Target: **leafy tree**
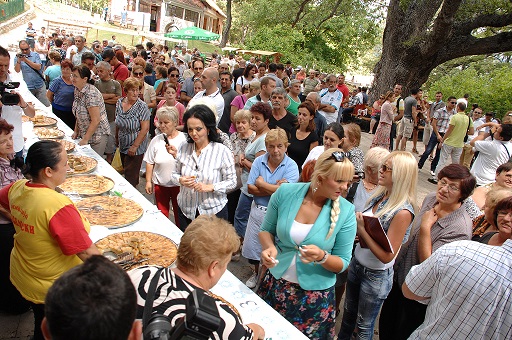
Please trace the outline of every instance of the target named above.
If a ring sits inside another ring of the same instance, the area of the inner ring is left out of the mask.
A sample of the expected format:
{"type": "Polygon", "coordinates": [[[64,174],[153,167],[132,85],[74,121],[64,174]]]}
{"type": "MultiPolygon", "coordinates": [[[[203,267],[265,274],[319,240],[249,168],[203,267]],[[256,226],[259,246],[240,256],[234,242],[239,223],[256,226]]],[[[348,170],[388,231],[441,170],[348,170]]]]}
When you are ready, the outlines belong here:
{"type": "Polygon", "coordinates": [[[432,70],[439,65],[459,57],[474,55],[483,55],[508,51],[512,51],[512,33],[509,28],[512,23],[512,4],[510,0],[452,0],[448,1],[438,0],[390,0],[387,13],[386,26],[384,30],[382,56],[374,69],[375,79],[373,88],[375,93],[383,93],[397,83],[402,83],[406,95],[410,88],[421,86],[428,78],[432,70]]]}
{"type": "Polygon", "coordinates": [[[370,0],[315,0],[302,0],[298,3],[294,0],[275,0],[269,3],[262,3],[255,0],[238,0],[232,2],[232,24],[229,34],[229,39],[232,45],[244,47],[250,49],[273,50],[284,54],[282,60],[290,60],[294,64],[308,65],[325,70],[345,70],[347,65],[359,60],[362,55],[371,50],[376,43],[380,32],[378,15],[368,11],[370,0]]]}
{"type": "MultiPolygon", "coordinates": [[[[427,82],[427,89],[430,94],[440,91],[446,96],[454,95],[458,98],[462,97],[464,93],[470,94],[469,103],[478,103],[485,112],[492,111],[497,113],[500,118],[508,111],[512,109],[512,98],[510,94],[512,91],[512,84],[509,79],[512,79],[512,64],[499,62],[498,58],[491,56],[486,58],[480,57],[480,60],[472,62],[467,65],[455,67],[442,74],[444,67],[440,66],[441,72],[438,69],[435,75],[436,79],[432,82],[427,82]]],[[[457,64],[457,59],[452,62],[457,64]]]]}

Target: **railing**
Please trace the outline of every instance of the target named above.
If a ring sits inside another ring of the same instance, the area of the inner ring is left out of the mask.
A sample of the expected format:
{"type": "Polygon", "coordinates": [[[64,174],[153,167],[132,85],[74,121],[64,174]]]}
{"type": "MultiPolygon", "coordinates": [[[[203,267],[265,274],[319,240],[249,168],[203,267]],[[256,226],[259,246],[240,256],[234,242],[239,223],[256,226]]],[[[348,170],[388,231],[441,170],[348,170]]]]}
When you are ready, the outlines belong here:
{"type": "Polygon", "coordinates": [[[24,0],[0,0],[0,22],[4,22],[20,14],[24,11],[24,0]]]}

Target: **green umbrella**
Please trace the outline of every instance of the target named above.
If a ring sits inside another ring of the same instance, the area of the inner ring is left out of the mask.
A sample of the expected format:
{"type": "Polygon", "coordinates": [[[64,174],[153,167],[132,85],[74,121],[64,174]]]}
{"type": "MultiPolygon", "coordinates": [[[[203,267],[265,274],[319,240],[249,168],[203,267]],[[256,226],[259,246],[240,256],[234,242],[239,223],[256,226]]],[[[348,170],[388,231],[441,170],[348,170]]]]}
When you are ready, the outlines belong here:
{"type": "Polygon", "coordinates": [[[210,41],[219,39],[220,35],[200,28],[193,26],[164,34],[165,38],[166,37],[183,40],[193,40],[210,41]]]}

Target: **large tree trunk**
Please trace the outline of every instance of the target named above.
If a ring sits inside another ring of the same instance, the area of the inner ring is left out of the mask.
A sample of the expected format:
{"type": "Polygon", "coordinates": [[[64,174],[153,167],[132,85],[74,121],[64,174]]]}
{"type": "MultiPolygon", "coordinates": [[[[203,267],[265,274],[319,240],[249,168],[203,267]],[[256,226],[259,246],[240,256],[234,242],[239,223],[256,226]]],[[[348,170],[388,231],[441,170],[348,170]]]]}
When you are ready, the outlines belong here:
{"type": "Polygon", "coordinates": [[[386,25],[383,36],[383,49],[381,58],[374,68],[375,77],[371,95],[373,99],[381,94],[391,90],[397,82],[403,85],[402,97],[410,94],[410,89],[421,86],[428,78],[432,70],[437,66],[447,61],[463,56],[503,52],[512,50],[512,33],[505,30],[495,34],[479,38],[472,34],[475,30],[490,27],[500,28],[512,23],[512,13],[509,5],[508,12],[481,13],[477,12],[463,15],[457,14],[461,7],[467,12],[469,4],[462,0],[452,0],[448,1],[438,0],[412,0],[408,2],[397,0],[391,0],[389,5],[386,25]]]}
{"type": "Polygon", "coordinates": [[[225,47],[229,39],[229,37],[232,21],[232,9],[231,11],[232,4],[232,0],[227,0],[226,3],[226,17],[227,15],[226,22],[222,35],[221,41],[219,46],[222,48],[225,47]]]}

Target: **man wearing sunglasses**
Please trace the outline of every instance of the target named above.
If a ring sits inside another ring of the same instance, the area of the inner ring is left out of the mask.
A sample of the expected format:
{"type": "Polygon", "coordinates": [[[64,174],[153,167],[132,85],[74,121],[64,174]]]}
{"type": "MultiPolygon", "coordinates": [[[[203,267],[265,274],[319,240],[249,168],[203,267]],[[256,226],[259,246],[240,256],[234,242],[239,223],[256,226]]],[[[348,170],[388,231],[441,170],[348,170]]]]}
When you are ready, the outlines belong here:
{"type": "Polygon", "coordinates": [[[43,75],[42,74],[42,64],[38,53],[31,51],[29,44],[24,39],[19,42],[20,53],[15,58],[14,63],[15,67],[14,68],[16,72],[21,72],[28,89],[42,104],[48,107],[50,104],[46,95],[46,88],[43,75]]]}

